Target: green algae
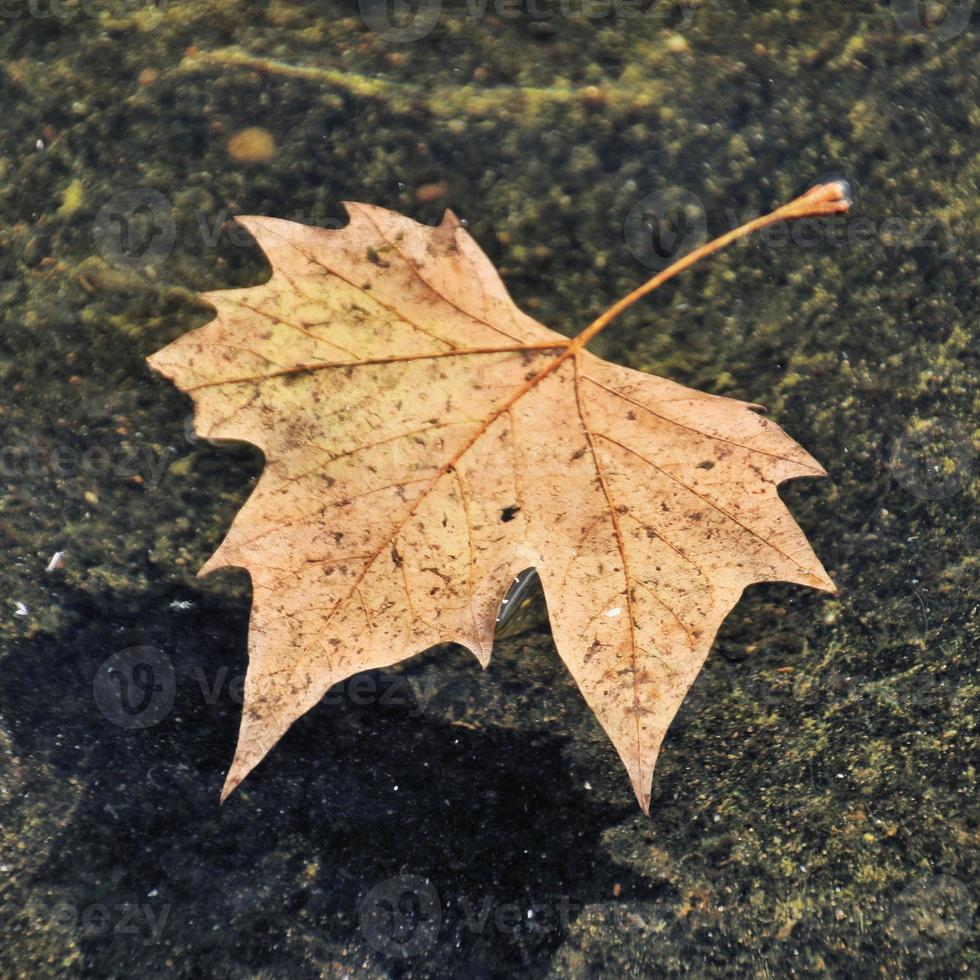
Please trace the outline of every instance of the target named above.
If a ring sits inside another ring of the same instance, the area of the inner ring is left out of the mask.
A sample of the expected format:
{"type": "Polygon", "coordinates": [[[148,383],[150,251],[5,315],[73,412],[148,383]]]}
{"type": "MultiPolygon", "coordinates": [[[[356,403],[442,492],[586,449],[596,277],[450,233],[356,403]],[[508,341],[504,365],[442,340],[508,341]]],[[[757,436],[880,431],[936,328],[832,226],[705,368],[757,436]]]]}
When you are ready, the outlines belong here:
{"type": "Polygon", "coordinates": [[[0,366],[2,414],[0,729],[2,745],[3,972],[13,975],[140,975],[185,968],[227,975],[444,975],[967,976],[977,972],[977,465],[978,90],[975,29],[947,42],[898,30],[887,12],[839,4],[701,5],[681,47],[664,10],[631,22],[581,16],[512,19],[451,9],[428,40],[389,45],[346,8],[298,3],[174,3],[159,8],[105,3],[93,17],[6,19],[0,97],[8,137],[0,153],[0,366]],[[188,401],[145,369],[143,357],[209,317],[193,293],[259,281],[264,264],[224,223],[234,213],[263,213],[328,225],[342,221],[341,199],[372,201],[433,222],[447,205],[466,219],[524,309],[569,334],[651,274],[626,246],[622,225],[637,200],[679,184],[699,198],[711,233],[783,200],[827,170],[850,177],[872,232],[841,239],[821,223],[810,241],[753,241],[714,259],[629,314],[600,341],[604,356],[706,390],[759,403],[830,470],[830,480],[791,483],[783,494],[841,588],[832,598],[785,586],[753,587],[732,615],[669,734],[658,767],[652,817],[639,818],[618,762],[540,629],[501,644],[486,675],[456,649],[430,652],[404,668],[430,697],[420,714],[347,703],[317,708],[220,812],[215,799],[240,709],[226,691],[209,704],[199,681],[244,670],[248,591],[243,575],[194,576],[220,539],[262,465],[254,450],[210,445],[194,436],[188,401]],[[376,882],[404,873],[428,875],[454,910],[460,898],[575,905],[570,923],[540,934],[474,930],[457,913],[428,952],[401,964],[372,948],[358,922],[358,903],[376,882]],[[137,734],[108,725],[93,702],[93,681],[109,655],[144,642],[162,649],[177,665],[177,706],[160,725],[137,734]],[[92,235],[101,208],[130,187],[151,187],[167,198],[175,245],[134,268],[115,266],[92,235]],[[59,923],[51,912],[62,904],[167,904],[174,915],[158,942],[59,923]],[[265,165],[238,165],[226,155],[227,135],[252,124],[273,133],[278,155],[265,165]],[[444,179],[444,198],[420,204],[414,190],[444,179]]]}

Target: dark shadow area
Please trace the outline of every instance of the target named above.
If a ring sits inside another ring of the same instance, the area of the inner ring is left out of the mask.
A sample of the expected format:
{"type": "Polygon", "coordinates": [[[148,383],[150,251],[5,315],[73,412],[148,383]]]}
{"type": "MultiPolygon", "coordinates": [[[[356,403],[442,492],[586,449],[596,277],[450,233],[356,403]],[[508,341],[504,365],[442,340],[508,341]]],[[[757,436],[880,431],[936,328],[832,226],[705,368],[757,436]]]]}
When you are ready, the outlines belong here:
{"type": "MultiPolygon", "coordinates": [[[[494,977],[519,967],[527,976],[540,974],[582,905],[618,894],[625,899],[650,898],[661,889],[613,864],[598,847],[599,833],[624,815],[621,809],[598,804],[572,778],[559,736],[470,729],[408,712],[403,704],[357,704],[349,697],[332,696],[297,722],[270,757],[222,807],[218,791],[234,746],[240,710],[236,686],[244,672],[247,608],[174,592],[148,597],[139,613],[121,613],[74,594],[84,625],[70,636],[21,642],[5,660],[0,710],[17,756],[45,765],[54,778],[79,785],[82,796],[28,890],[67,893],[79,910],[97,904],[134,910],[133,930],[81,928],[84,968],[93,975],[161,976],[181,962],[180,976],[206,976],[234,960],[248,976],[265,969],[276,975],[305,976],[309,965],[296,958],[298,932],[314,944],[358,947],[358,955],[401,975],[494,977]],[[374,886],[401,875],[427,878],[439,899],[438,935],[426,957],[386,957],[414,927],[412,905],[400,909],[394,898],[394,941],[380,925],[359,923],[358,906],[374,886]],[[105,663],[115,657],[117,690],[129,713],[109,721],[105,663]],[[147,720],[172,695],[172,705],[154,725],[132,727],[147,720]],[[143,665],[125,667],[124,649],[158,650],[135,656],[143,665]]],[[[455,672],[483,675],[473,659],[447,648],[455,672]]]]}

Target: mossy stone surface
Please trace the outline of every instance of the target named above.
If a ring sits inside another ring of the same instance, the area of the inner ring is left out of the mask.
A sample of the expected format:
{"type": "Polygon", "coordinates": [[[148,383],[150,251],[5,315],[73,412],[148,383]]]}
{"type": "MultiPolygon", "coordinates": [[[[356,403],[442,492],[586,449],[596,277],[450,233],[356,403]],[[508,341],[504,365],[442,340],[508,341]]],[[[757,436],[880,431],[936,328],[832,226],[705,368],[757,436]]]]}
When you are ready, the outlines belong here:
{"type": "Polygon", "coordinates": [[[368,27],[357,3],[79,2],[5,6],[0,26],[0,574],[0,975],[86,977],[966,977],[978,975],[978,541],[980,142],[977,11],[960,32],[936,10],[910,22],[911,3],[633,4],[447,4],[427,36],[399,43],[368,27]],[[623,233],[634,207],[645,221],[662,201],[686,202],[686,220],[714,235],[830,173],[845,175],[856,189],[854,216],[742,244],[693,271],[624,317],[595,347],[605,357],[702,389],[758,403],[829,469],[831,479],[790,483],[783,494],[841,590],[833,597],[779,584],[751,588],[729,619],[667,738],[656,773],[651,817],[640,817],[620,763],[560,663],[544,625],[501,643],[486,674],[459,649],[439,649],[332,694],[302,720],[223,808],[216,801],[237,729],[250,596],[243,573],[196,578],[262,469],[254,449],[211,445],[193,435],[189,400],[146,368],[143,358],[209,317],[196,293],[258,282],[268,270],[227,219],[250,212],[339,227],[344,199],[378,203],[431,223],[451,206],[496,263],[521,307],[569,334],[649,276],[668,242],[623,233]],[[125,681],[132,713],[112,713],[125,681]]]}

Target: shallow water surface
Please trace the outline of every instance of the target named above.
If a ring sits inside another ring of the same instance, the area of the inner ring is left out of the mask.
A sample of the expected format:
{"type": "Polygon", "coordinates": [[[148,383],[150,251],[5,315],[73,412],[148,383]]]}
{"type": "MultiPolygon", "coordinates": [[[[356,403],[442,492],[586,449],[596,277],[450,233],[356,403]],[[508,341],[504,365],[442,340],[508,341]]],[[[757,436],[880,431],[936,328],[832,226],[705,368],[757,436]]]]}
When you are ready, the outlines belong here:
{"type": "Polygon", "coordinates": [[[398,8],[330,0],[10,3],[0,10],[0,577],[0,974],[62,977],[962,977],[978,975],[978,492],[979,12],[969,3],[448,3],[398,8]],[[619,760],[557,657],[540,602],[499,643],[486,673],[460,648],[441,648],[332,689],[222,807],[217,804],[240,718],[250,594],[242,571],[196,578],[262,471],[257,449],[214,444],[195,434],[189,399],[146,367],[145,357],[210,317],[194,294],[263,281],[269,268],[230,217],[256,213],[340,228],[344,199],[378,204],[433,224],[451,207],[495,263],[520,307],[569,335],[687,249],[781,203],[828,174],[847,177],[857,200],[850,216],[775,228],[700,265],[627,313],[593,345],[605,358],[709,392],[759,404],[829,470],[830,479],[793,481],[780,491],[840,589],[836,596],[774,583],[751,587],[731,615],[669,732],[655,773],[650,817],[641,816],[619,760]]]}

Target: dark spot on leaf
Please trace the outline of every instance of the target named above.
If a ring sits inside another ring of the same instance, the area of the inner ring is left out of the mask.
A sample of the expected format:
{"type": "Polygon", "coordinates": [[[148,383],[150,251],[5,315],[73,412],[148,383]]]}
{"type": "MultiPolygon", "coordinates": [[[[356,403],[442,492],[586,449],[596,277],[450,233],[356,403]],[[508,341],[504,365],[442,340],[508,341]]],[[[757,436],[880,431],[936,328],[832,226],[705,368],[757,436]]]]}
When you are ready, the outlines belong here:
{"type": "Polygon", "coordinates": [[[502,509],[500,513],[500,522],[511,522],[520,511],[520,506],[512,505],[502,509]]]}
{"type": "Polygon", "coordinates": [[[697,464],[697,468],[701,469],[708,470],[712,469],[715,465],[714,461],[709,460],[705,460],[697,464]]]}
{"type": "Polygon", "coordinates": [[[368,247],[366,253],[368,260],[380,268],[389,268],[390,263],[381,258],[381,257],[376,249],[372,247],[368,247]]]}

